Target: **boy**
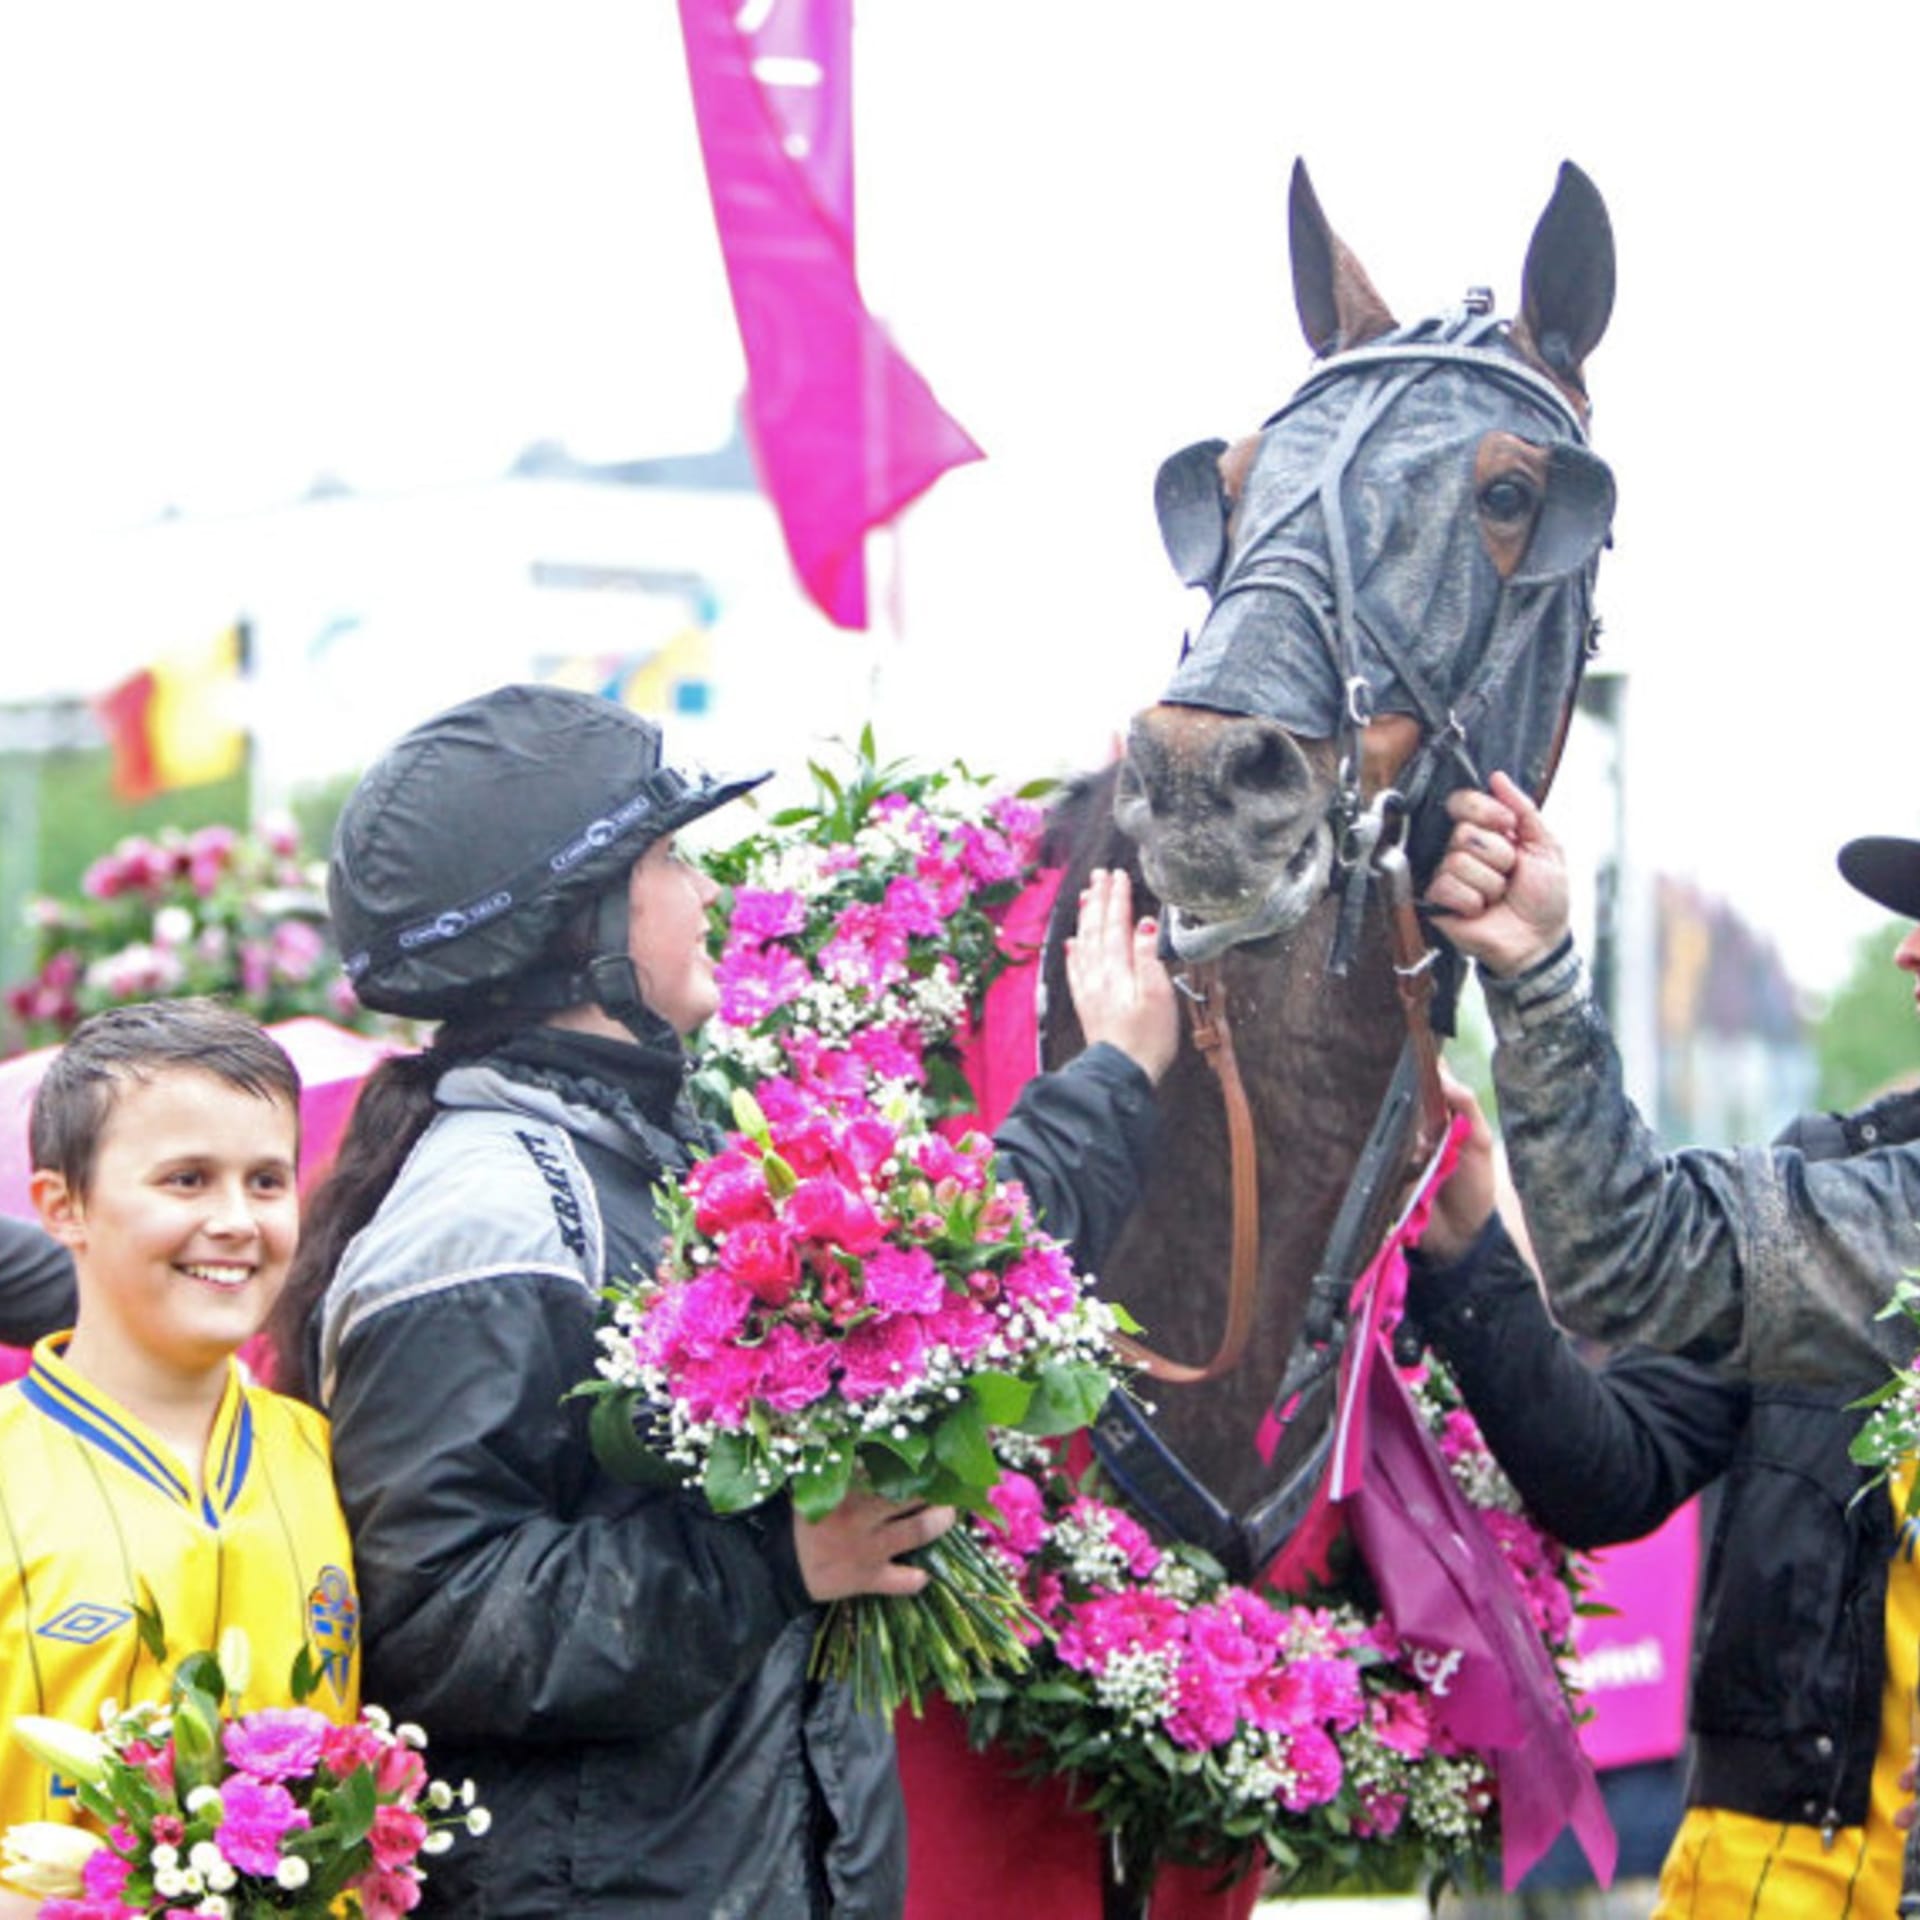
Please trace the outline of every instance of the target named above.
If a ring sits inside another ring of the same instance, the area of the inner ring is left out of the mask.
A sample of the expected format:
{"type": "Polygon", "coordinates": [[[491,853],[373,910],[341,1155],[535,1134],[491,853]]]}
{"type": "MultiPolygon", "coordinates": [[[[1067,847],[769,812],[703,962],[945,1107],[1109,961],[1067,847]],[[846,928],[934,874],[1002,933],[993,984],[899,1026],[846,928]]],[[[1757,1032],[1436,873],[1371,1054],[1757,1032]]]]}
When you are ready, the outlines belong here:
{"type": "MultiPolygon", "coordinates": [[[[162,1698],[171,1665],[240,1625],[252,1644],[248,1710],[291,1703],[290,1670],[304,1645],[324,1676],[309,1705],[343,1721],[357,1713],[357,1611],[348,1538],[331,1482],[326,1422],[308,1408],[248,1383],[233,1355],[260,1328],[282,1284],[297,1236],[298,1075],[283,1050],[249,1020],[206,1001],[176,1001],[116,1008],[84,1022],[48,1069],[30,1115],[33,1201],[47,1231],[72,1254],[79,1292],[76,1327],[37,1344],[30,1373],[0,1393],[0,1730],[27,1712],[94,1727],[103,1702],[162,1698]],[[157,1662],[142,1640],[139,1609],[163,1621],[168,1658],[157,1662]]],[[[72,1790],[0,1733],[0,1824],[75,1818],[72,1790]]]]}

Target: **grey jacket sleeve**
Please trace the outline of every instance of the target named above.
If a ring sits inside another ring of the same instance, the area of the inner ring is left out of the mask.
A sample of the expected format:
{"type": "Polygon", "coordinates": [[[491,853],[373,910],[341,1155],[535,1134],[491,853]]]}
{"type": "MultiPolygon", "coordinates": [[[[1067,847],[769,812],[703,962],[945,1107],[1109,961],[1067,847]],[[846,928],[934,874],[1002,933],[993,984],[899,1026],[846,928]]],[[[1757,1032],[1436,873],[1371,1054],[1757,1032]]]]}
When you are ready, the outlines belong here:
{"type": "Polygon", "coordinates": [[[1785,1380],[1808,1386],[1851,1384],[1879,1357],[1903,1363],[1912,1349],[1906,1325],[1875,1320],[1903,1270],[1920,1265],[1920,1148],[1896,1145],[1849,1160],[1811,1162],[1794,1148],[1663,1151],[1624,1093],[1618,1054],[1571,946],[1512,980],[1482,975],[1497,1039],[1494,1072],[1507,1151],[1555,1315],[1571,1329],[1616,1344],[1630,1340],[1721,1361],[1756,1381],[1785,1380]]]}
{"type": "Polygon", "coordinates": [[[73,1327],[77,1311],[77,1297],[71,1259],[66,1250],[35,1223],[0,1214],[0,1344],[28,1347],[49,1333],[73,1327]]]}

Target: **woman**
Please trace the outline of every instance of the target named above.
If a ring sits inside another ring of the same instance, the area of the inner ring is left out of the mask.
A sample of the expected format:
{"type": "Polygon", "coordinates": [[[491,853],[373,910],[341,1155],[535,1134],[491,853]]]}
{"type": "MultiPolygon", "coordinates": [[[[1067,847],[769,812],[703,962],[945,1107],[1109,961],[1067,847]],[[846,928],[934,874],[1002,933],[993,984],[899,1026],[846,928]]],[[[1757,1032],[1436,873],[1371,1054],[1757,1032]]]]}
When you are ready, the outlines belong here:
{"type": "MultiPolygon", "coordinates": [[[[758,783],[695,778],[662,764],[658,729],[609,702],[548,687],[513,686],[470,701],[415,728],[365,776],[342,814],[329,881],[349,977],[371,1007],[444,1022],[425,1054],[386,1063],[364,1088],[334,1176],[315,1201],[284,1318],[327,1408],[365,1603],[366,1695],[433,1731],[436,1773],[473,1776],[496,1821],[488,1840],[436,1862],[426,1895],[431,1910],[478,1915],[893,1915],[903,1899],[904,1833],[888,1728],[805,1674],[817,1603],[856,1594],[915,1592],[925,1577],[897,1559],[945,1530],[953,1513],[857,1496],[814,1525],[781,1502],[723,1521],[696,1498],[615,1484],[596,1467],[570,1387],[593,1370],[597,1288],[610,1273],[652,1270],[661,1236],[650,1190],[711,1140],[684,1103],[685,1039],[716,1007],[705,920],[716,889],[674,854],[673,832],[758,783]]],[[[999,1144],[1059,1235],[1097,1258],[1138,1190],[1155,1127],[1151,1089],[1178,1039],[1170,989],[1120,877],[1100,876],[1084,902],[1073,980],[1089,1050],[1011,1114],[999,1144]]]]}

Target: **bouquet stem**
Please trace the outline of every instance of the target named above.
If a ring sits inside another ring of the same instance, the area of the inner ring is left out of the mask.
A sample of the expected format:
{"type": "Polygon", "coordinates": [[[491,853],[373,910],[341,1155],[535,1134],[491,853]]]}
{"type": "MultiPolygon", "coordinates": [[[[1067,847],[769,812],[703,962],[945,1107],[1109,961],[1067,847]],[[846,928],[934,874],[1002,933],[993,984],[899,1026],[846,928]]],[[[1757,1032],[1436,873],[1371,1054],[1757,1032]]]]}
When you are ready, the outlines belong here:
{"type": "Polygon", "coordinates": [[[903,1597],[861,1596],[831,1604],[815,1638],[809,1674],[850,1685],[858,1708],[889,1717],[904,1703],[919,1717],[927,1690],[935,1687],[960,1706],[976,1699],[975,1678],[993,1671],[1022,1671],[1029,1665],[1028,1643],[1041,1627],[1004,1567],[964,1519],[946,1535],[909,1557],[931,1577],[918,1595],[903,1597]]]}

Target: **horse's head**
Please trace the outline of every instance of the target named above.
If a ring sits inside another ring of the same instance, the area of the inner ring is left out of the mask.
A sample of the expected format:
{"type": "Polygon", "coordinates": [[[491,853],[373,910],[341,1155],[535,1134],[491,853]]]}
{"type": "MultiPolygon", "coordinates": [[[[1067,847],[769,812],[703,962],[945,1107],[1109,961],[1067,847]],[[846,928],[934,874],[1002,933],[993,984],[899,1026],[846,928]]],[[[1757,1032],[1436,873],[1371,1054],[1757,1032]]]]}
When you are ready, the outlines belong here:
{"type": "Polygon", "coordinates": [[[1454,315],[1401,328],[1324,217],[1303,166],[1295,165],[1290,212],[1295,303],[1320,366],[1258,434],[1233,446],[1207,441],[1168,460],[1155,487],[1162,531],[1180,577],[1210,592],[1212,606],[1159,704],[1135,718],[1114,804],[1117,823],[1138,843],[1144,874],[1167,907],[1176,948],[1192,959],[1295,926],[1365,840],[1357,829],[1378,792],[1396,788],[1408,817],[1415,870],[1423,873],[1445,836],[1444,793],[1499,766],[1539,794],[1550,774],[1592,630],[1591,585],[1615,498],[1609,470],[1586,448],[1585,360],[1606,327],[1614,286],[1613,249],[1605,207],[1586,176],[1566,164],[1528,248],[1519,318],[1503,323],[1477,292],[1454,315]]]}

